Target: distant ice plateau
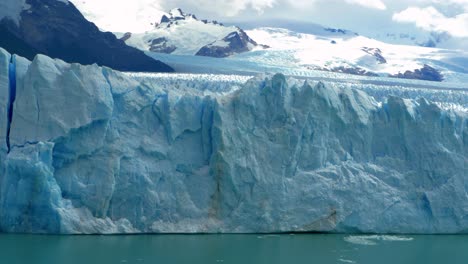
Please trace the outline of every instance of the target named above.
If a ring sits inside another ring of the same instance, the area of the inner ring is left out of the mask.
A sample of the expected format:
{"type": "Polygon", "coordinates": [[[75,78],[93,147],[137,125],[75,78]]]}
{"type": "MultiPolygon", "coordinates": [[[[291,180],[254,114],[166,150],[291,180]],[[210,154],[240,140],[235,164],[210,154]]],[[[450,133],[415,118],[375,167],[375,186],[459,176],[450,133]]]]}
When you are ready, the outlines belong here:
{"type": "Polygon", "coordinates": [[[70,64],[39,55],[31,62],[0,50],[0,232],[11,232],[70,234],[150,233],[287,232],[408,233],[468,233],[468,93],[465,86],[454,87],[449,84],[379,78],[352,77],[344,80],[328,73],[312,78],[291,78],[282,74],[257,76],[177,74],[129,74],[98,67],[70,64]]]}

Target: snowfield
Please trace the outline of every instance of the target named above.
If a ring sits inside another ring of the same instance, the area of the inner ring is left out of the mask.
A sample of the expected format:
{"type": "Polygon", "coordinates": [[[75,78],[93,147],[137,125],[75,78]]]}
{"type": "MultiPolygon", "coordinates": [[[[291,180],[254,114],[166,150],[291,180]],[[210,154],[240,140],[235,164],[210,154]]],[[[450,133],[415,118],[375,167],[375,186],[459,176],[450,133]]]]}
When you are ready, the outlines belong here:
{"type": "Polygon", "coordinates": [[[314,231],[360,233],[466,233],[468,229],[468,167],[468,135],[467,88],[460,84],[363,77],[313,71],[300,78],[276,74],[253,74],[247,70],[245,74],[147,74],[123,73],[100,67],[69,64],[40,55],[31,62],[0,50],[0,232],[13,232],[75,234],[92,233],[228,233],[314,231]]]}
{"type": "Polygon", "coordinates": [[[439,71],[442,77],[442,82],[457,84],[468,82],[468,53],[462,51],[388,44],[350,33],[337,35],[326,32],[323,36],[297,33],[282,29],[264,28],[248,31],[247,32],[256,42],[272,46],[268,49],[259,49],[222,59],[180,55],[171,55],[152,52],[147,52],[148,55],[169,65],[179,72],[192,73],[233,73],[249,75],[263,73],[281,72],[290,76],[312,77],[317,76],[335,76],[335,74],[351,72],[354,75],[338,75],[346,79],[350,78],[356,79],[355,75],[364,75],[365,79],[378,76],[383,77],[420,69],[427,65],[439,71]]]}
{"type": "Polygon", "coordinates": [[[372,74],[386,76],[422,68],[426,64],[442,71],[446,81],[452,81],[450,72],[468,73],[468,53],[462,51],[389,44],[350,32],[330,34],[325,28],[317,29],[316,35],[299,33],[283,29],[273,28],[260,28],[247,31],[250,36],[257,41],[273,47],[268,51],[260,51],[237,55],[239,59],[250,61],[269,63],[279,65],[288,65],[293,68],[304,68],[334,70],[341,67],[347,69],[360,69],[372,74]]]}

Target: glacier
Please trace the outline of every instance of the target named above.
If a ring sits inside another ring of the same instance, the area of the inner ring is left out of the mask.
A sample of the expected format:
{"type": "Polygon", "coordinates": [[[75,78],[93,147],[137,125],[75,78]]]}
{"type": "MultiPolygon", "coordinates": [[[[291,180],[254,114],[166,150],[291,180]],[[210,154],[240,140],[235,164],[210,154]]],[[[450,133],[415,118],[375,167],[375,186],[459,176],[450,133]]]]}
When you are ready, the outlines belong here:
{"type": "Polygon", "coordinates": [[[466,89],[433,91],[434,100],[443,92],[449,99],[446,105],[419,97],[416,90],[406,90],[395,96],[393,87],[378,88],[376,84],[347,83],[293,78],[280,74],[259,76],[166,74],[152,75],[121,73],[105,67],[70,64],[39,55],[31,62],[0,49],[0,231],[16,233],[78,234],[149,233],[343,232],[350,233],[468,233],[468,95],[466,89]]]}

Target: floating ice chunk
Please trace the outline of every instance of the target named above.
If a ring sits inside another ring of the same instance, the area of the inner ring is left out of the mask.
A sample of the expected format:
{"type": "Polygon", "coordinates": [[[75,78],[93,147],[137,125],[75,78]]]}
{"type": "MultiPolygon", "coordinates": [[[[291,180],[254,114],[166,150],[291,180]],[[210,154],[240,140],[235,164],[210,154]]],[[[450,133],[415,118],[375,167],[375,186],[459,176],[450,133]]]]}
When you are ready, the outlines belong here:
{"type": "Polygon", "coordinates": [[[408,242],[414,240],[414,238],[410,237],[403,236],[383,235],[371,235],[361,236],[351,235],[353,236],[348,236],[344,238],[345,241],[353,244],[364,245],[377,245],[379,241],[400,242],[408,242]]]}

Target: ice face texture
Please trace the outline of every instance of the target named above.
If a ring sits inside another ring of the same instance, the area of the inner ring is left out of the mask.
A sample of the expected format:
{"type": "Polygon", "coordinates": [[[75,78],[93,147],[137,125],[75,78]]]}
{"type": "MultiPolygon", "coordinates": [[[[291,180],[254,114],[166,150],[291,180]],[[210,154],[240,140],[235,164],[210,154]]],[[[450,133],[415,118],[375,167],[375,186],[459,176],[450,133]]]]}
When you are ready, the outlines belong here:
{"type": "Polygon", "coordinates": [[[320,82],[306,82],[288,78],[280,74],[265,78],[253,78],[246,82],[235,80],[218,81],[169,78],[139,78],[105,68],[68,64],[38,55],[32,63],[18,57],[16,61],[16,96],[9,138],[10,151],[4,146],[8,87],[7,71],[9,55],[2,51],[0,55],[0,119],[1,137],[0,230],[6,232],[63,233],[230,232],[269,232],[302,231],[421,233],[459,233],[468,231],[468,166],[468,121],[466,112],[444,110],[424,99],[414,100],[390,97],[381,105],[363,91],[320,82]]]}

